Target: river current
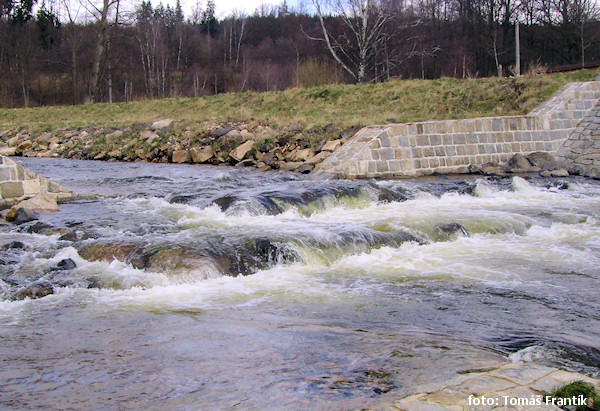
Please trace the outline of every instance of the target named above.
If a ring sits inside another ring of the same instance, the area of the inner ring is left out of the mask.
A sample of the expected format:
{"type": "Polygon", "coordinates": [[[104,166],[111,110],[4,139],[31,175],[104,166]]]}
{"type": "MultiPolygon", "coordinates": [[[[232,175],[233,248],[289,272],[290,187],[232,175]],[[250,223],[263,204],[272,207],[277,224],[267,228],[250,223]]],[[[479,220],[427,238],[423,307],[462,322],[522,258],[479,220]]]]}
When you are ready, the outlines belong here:
{"type": "Polygon", "coordinates": [[[435,178],[419,180],[315,180],[308,176],[225,167],[16,158],[19,163],[78,192],[82,199],[61,205],[59,213],[40,215],[40,221],[0,227],[0,409],[355,409],[399,397],[418,384],[441,381],[462,371],[508,360],[529,361],[600,377],[600,181],[580,178],[435,178]],[[22,290],[37,283],[50,285],[53,293],[38,299],[22,298],[22,290]],[[71,259],[75,268],[60,263],[71,259]]]}

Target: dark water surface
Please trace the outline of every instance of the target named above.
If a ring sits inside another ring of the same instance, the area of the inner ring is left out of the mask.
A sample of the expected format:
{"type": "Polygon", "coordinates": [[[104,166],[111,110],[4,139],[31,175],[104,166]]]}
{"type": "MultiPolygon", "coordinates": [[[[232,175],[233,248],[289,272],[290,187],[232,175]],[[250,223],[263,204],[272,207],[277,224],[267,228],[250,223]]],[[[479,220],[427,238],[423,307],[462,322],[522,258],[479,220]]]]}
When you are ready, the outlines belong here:
{"type": "Polygon", "coordinates": [[[470,178],[411,181],[324,181],[291,174],[258,172],[234,168],[18,158],[17,162],[80,193],[84,199],[61,206],[61,212],[40,217],[44,225],[0,226],[0,245],[21,241],[25,247],[0,250],[0,408],[181,409],[353,409],[395,398],[417,384],[443,380],[462,370],[509,359],[531,361],[600,377],[600,229],[600,181],[573,178],[554,180],[511,178],[492,180],[470,178]],[[54,294],[38,299],[21,299],[22,291],[32,284],[50,284],[54,294]],[[78,265],[73,270],[56,270],[58,262],[70,258],[78,265]]]}

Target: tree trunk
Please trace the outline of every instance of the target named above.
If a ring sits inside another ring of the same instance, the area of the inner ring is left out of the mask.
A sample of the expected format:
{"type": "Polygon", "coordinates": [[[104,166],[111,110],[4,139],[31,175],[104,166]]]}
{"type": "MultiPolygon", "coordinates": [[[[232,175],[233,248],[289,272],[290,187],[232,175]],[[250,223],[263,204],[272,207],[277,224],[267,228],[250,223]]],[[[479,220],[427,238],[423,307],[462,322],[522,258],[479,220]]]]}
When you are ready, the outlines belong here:
{"type": "Polygon", "coordinates": [[[92,67],[92,73],[89,91],[88,100],[89,102],[93,103],[97,102],[99,77],[100,71],[100,62],[106,46],[106,36],[108,25],[108,20],[109,8],[114,2],[114,0],[103,0],[103,6],[102,10],[96,9],[101,14],[98,20],[99,28],[96,44],[93,56],[92,67]]]}

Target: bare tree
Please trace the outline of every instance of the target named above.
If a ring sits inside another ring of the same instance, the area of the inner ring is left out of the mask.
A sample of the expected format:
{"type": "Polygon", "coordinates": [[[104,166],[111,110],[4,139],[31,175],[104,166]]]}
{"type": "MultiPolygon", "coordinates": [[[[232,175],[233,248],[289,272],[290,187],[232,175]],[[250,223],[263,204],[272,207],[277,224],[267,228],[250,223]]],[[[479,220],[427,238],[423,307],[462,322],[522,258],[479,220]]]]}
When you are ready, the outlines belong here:
{"type": "Polygon", "coordinates": [[[581,48],[581,68],[585,67],[585,51],[592,43],[595,39],[595,37],[586,40],[585,33],[585,29],[588,24],[600,17],[600,10],[596,1],[592,0],[573,0],[571,7],[571,12],[573,20],[578,27],[580,48],[581,48]]]}
{"type": "Polygon", "coordinates": [[[92,103],[97,102],[99,87],[100,63],[107,45],[107,34],[110,23],[109,18],[114,14],[116,20],[118,16],[120,0],[103,0],[98,4],[91,0],[86,0],[84,6],[93,18],[98,27],[96,41],[93,55],[91,79],[88,91],[87,101],[92,103]]]}
{"type": "Polygon", "coordinates": [[[226,52],[226,59],[230,65],[235,61],[235,68],[237,68],[239,64],[242,43],[246,29],[247,19],[246,15],[242,11],[234,10],[226,19],[223,23],[223,31],[224,35],[228,40],[228,49],[226,52]]]}
{"type": "Polygon", "coordinates": [[[78,17],[81,10],[81,4],[79,3],[74,4],[68,0],[61,0],[61,4],[66,13],[68,21],[68,26],[71,38],[72,78],[72,103],[77,105],[79,92],[77,84],[77,61],[78,39],[78,29],[79,27],[77,23],[78,17]]]}
{"type": "Polygon", "coordinates": [[[324,41],[333,59],[347,71],[357,83],[363,83],[368,73],[370,60],[382,50],[390,36],[386,31],[386,25],[391,16],[391,12],[381,0],[333,0],[326,3],[322,0],[313,0],[322,33],[322,38],[309,37],[315,40],[324,41]],[[325,9],[329,10],[343,22],[346,30],[337,35],[333,35],[333,28],[326,24],[325,9]]]}

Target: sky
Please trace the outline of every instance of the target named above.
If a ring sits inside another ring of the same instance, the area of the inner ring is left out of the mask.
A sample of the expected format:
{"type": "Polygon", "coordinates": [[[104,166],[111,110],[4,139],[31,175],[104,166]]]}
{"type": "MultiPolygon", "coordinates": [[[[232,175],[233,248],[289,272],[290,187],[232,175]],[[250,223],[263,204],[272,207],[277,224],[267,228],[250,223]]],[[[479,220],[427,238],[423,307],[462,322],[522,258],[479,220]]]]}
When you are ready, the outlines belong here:
{"type": "MultiPolygon", "coordinates": [[[[279,5],[284,0],[215,0],[216,11],[217,17],[221,18],[230,14],[234,11],[241,11],[247,14],[252,14],[261,4],[274,5],[279,5]]],[[[189,17],[196,6],[196,0],[180,0],[185,16],[189,17]]],[[[161,1],[165,5],[169,4],[169,5],[174,6],[177,0],[151,0],[153,6],[157,6],[161,1]]],[[[203,10],[206,5],[206,0],[198,0],[199,4],[203,10]]],[[[292,6],[296,4],[296,0],[287,0],[288,5],[292,6]]]]}

